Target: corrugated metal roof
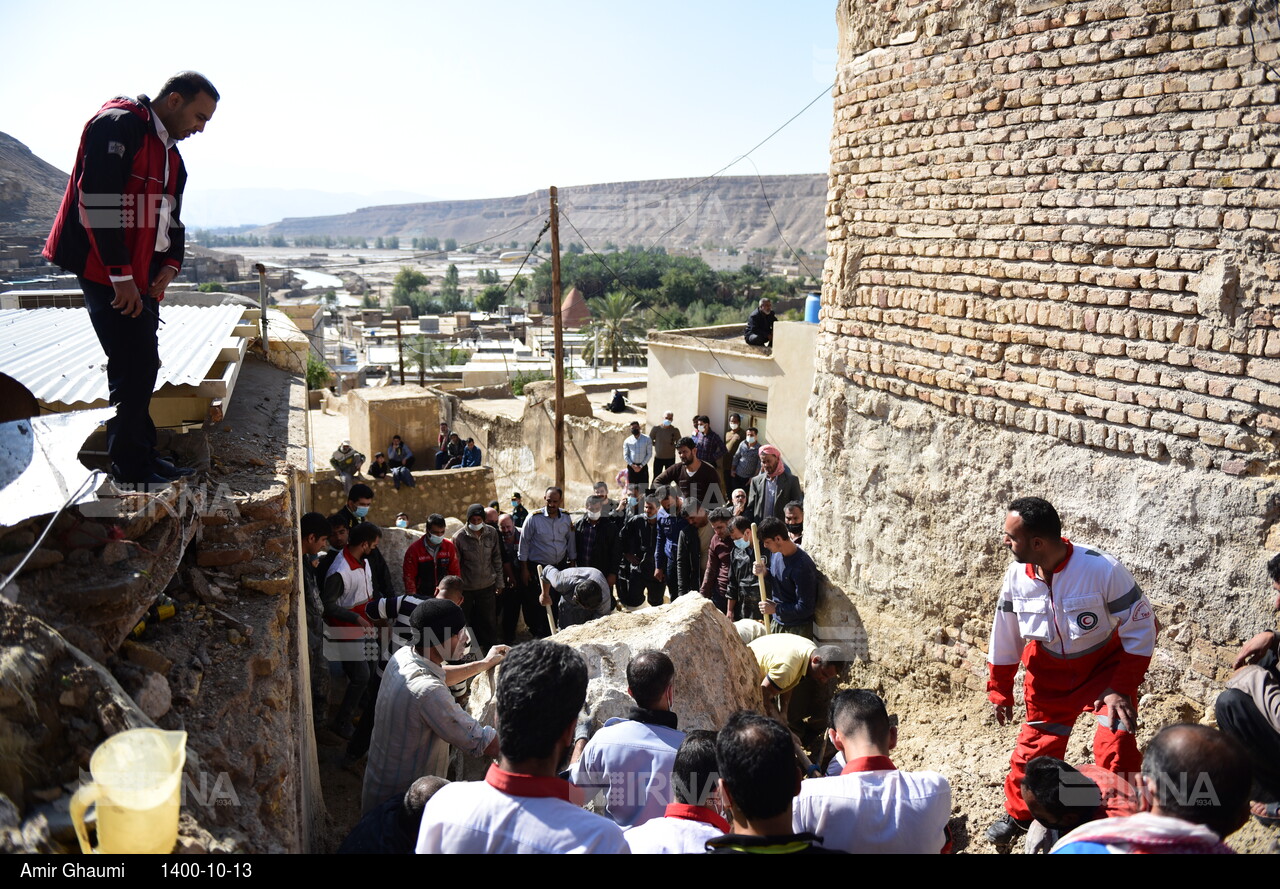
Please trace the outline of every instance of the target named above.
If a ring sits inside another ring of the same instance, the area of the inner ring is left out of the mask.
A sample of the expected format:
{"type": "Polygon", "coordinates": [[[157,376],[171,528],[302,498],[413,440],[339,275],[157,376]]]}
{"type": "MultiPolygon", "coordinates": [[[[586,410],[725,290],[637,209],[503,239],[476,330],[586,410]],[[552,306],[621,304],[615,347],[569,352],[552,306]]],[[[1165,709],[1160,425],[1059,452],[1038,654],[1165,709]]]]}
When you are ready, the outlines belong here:
{"type": "MultiPolygon", "coordinates": [[[[42,308],[38,309],[0,311],[0,371],[23,383],[41,403],[75,405],[108,400],[105,356],[85,308],[42,308]]],[[[194,385],[203,382],[244,311],[242,306],[162,306],[158,338],[161,363],[156,390],[167,384],[194,385]]]]}

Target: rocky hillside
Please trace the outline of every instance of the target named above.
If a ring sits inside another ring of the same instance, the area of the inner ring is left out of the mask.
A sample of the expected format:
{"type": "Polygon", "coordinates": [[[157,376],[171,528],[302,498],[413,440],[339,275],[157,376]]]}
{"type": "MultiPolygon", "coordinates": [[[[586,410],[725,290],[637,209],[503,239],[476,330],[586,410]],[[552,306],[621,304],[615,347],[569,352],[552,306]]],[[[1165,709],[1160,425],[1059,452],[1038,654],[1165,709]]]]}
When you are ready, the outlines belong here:
{"type": "MultiPolygon", "coordinates": [[[[565,243],[585,241],[593,247],[661,244],[668,247],[693,247],[709,244],[742,248],[781,246],[779,231],[792,246],[806,250],[825,249],[824,219],[827,179],[825,174],[806,175],[653,180],[564,187],[559,190],[562,213],[561,239],[565,243]]],[[[367,207],[344,215],[289,219],[255,230],[258,235],[308,236],[382,236],[455,238],[460,244],[488,238],[529,221],[527,225],[500,240],[533,241],[548,210],[548,194],[542,190],[522,196],[367,207]]]]}
{"type": "Polygon", "coordinates": [[[43,236],[47,234],[57,213],[57,209],[68,180],[68,175],[33,154],[27,146],[5,133],[0,132],[0,236],[43,236]]]}

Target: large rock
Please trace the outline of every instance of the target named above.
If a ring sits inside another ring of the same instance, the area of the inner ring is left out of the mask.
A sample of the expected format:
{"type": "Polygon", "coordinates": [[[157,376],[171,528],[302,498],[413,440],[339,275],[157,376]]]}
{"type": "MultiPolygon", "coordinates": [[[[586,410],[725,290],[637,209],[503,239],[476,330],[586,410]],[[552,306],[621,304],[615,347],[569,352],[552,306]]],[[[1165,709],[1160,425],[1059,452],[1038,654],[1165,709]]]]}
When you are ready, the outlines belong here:
{"type": "MultiPolygon", "coordinates": [[[[635,704],[627,694],[626,667],[632,656],[646,649],[664,650],[676,665],[674,707],[683,730],[720,728],[737,709],[759,709],[760,697],[756,662],[731,623],[709,600],[697,595],[687,595],[666,606],[630,613],[621,612],[557,633],[552,640],[574,647],[586,660],[588,668],[587,708],[592,712],[594,731],[609,718],[625,716],[635,704]]],[[[495,670],[475,678],[468,708],[472,715],[486,724],[496,725],[494,693],[495,670]]],[[[464,778],[480,778],[484,771],[475,761],[464,763],[464,778]]]]}

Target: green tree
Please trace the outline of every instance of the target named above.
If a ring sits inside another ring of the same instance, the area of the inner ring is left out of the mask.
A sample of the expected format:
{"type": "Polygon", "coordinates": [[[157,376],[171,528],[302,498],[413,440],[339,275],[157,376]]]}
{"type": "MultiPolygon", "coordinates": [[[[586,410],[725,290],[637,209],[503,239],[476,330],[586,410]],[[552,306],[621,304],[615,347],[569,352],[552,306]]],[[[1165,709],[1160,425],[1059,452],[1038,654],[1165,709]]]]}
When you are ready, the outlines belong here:
{"type": "Polygon", "coordinates": [[[442,301],[450,300],[460,295],[459,284],[460,276],[456,265],[450,264],[447,270],[441,287],[440,294],[442,301]]]}
{"type": "Polygon", "coordinates": [[[386,249],[399,250],[400,244],[398,236],[391,236],[386,239],[386,249]]]}
{"type": "Polygon", "coordinates": [[[455,238],[447,238],[444,242],[444,249],[447,251],[453,251],[457,249],[458,243],[455,238]]]}
{"type": "Polygon", "coordinates": [[[504,297],[506,290],[501,284],[490,284],[475,300],[475,306],[478,311],[489,313],[496,312],[504,297]]]}
{"type": "Polygon", "coordinates": [[[312,352],[308,350],[305,376],[307,388],[311,390],[321,389],[328,386],[331,378],[331,374],[327,365],[312,352]]]}
{"type": "Polygon", "coordinates": [[[619,362],[643,357],[644,351],[639,341],[643,334],[643,327],[635,320],[640,307],[627,292],[615,291],[590,304],[592,318],[583,331],[587,338],[583,353],[584,361],[595,361],[594,349],[598,335],[600,357],[611,364],[613,372],[618,370],[619,362]]]}
{"type": "Polygon", "coordinates": [[[198,291],[207,293],[214,292],[226,292],[227,288],[223,284],[216,282],[210,282],[206,283],[203,283],[198,286],[198,291]]]}
{"type": "Polygon", "coordinates": [[[409,304],[408,299],[409,295],[416,291],[424,289],[428,286],[430,280],[427,275],[408,266],[402,266],[393,280],[393,288],[392,295],[398,304],[409,304]]]}
{"type": "Polygon", "coordinates": [[[380,236],[376,238],[375,245],[375,249],[384,249],[384,239],[380,236]]]}
{"type": "Polygon", "coordinates": [[[427,251],[434,252],[440,250],[440,242],[438,238],[434,237],[428,237],[423,239],[423,249],[427,251]]]}

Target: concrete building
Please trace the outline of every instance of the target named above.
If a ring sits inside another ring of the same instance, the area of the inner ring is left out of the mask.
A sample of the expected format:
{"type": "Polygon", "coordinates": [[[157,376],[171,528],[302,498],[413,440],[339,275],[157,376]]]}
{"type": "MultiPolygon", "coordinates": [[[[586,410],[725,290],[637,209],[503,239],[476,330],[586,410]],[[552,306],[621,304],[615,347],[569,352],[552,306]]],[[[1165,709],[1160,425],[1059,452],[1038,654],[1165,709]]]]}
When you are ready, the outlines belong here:
{"type": "Polygon", "coordinates": [[[790,470],[804,482],[806,454],[806,410],[813,387],[817,326],[798,322],[777,322],[773,349],[750,346],[744,342],[742,324],[651,333],[648,339],[648,415],[646,429],[660,421],[667,410],[675,411],[675,425],[690,434],[689,421],[694,414],[709,415],[713,428],[723,434],[730,413],[741,414],[744,426],[757,426],[762,442],[779,447],[790,470]]]}

